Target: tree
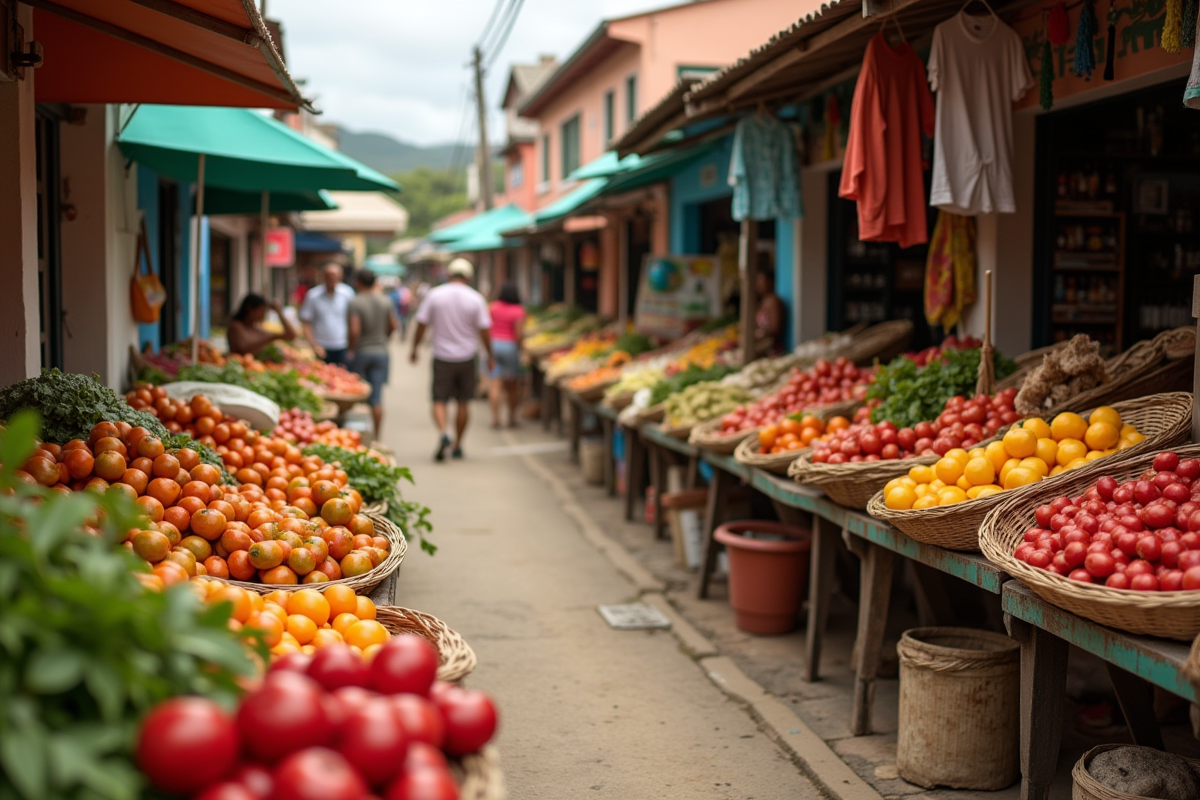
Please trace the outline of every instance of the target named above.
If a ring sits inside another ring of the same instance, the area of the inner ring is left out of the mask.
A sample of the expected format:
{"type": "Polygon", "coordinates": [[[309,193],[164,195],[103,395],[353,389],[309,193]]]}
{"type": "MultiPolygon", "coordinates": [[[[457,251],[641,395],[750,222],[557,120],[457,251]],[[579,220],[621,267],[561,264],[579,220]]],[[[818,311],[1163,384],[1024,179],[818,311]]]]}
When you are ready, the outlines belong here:
{"type": "Polygon", "coordinates": [[[462,178],[448,170],[438,170],[427,167],[420,168],[391,176],[404,188],[400,200],[410,214],[407,236],[422,236],[428,234],[435,220],[469,207],[462,178]]]}

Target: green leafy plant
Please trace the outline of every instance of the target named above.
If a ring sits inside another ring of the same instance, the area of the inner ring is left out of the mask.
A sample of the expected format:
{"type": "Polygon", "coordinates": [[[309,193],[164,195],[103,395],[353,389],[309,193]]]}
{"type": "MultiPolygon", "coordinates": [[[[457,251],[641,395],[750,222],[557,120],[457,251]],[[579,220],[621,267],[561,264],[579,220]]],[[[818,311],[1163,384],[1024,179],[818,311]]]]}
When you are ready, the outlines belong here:
{"type": "Polygon", "coordinates": [[[689,364],[685,369],[660,381],[651,390],[650,405],[656,405],[666,400],[666,398],[693,385],[704,382],[717,381],[736,370],[726,365],[716,364],[705,369],[694,364],[689,364]]]}
{"type": "Polygon", "coordinates": [[[331,464],[336,464],[347,473],[350,482],[359,492],[366,503],[387,502],[386,517],[400,529],[407,539],[416,536],[421,549],[432,556],[438,548],[425,537],[433,531],[432,525],[428,518],[431,512],[429,508],[414,501],[408,501],[403,498],[399,485],[402,480],[415,485],[411,470],[407,468],[384,463],[368,452],[359,452],[332,445],[318,443],[306,446],[302,451],[305,456],[314,455],[331,464]]]}
{"type": "MultiPolygon", "coordinates": [[[[919,367],[907,357],[900,356],[877,370],[875,383],[868,390],[867,399],[882,401],[871,413],[872,422],[888,420],[900,427],[910,427],[920,422],[934,420],[943,411],[946,401],[955,395],[973,396],[977,382],[981,351],[977,349],[949,349],[923,367],[919,367]]],[[[998,381],[1015,371],[1016,364],[997,353],[993,353],[994,373],[998,381]]]]}
{"type": "Polygon", "coordinates": [[[260,394],[276,403],[283,409],[299,408],[314,414],[320,412],[322,405],[320,397],[310,388],[303,383],[299,374],[294,370],[277,370],[269,369],[263,372],[248,372],[240,364],[231,361],[222,366],[205,363],[181,366],[176,380],[209,383],[225,383],[241,387],[260,394]]]}
{"type": "MultiPolygon", "coordinates": [[[[0,629],[0,797],[39,800],[44,798],[130,800],[147,796],[131,756],[138,722],[153,705],[174,695],[197,694],[231,702],[240,692],[237,679],[255,674],[255,666],[241,637],[227,628],[230,604],[204,605],[186,584],[158,592],[145,589],[132,573],[146,565],[117,543],[128,529],[145,523],[132,502],[120,495],[85,492],[63,495],[18,481],[13,472],[31,454],[39,421],[33,413],[14,415],[0,438],[0,629]]],[[[264,662],[268,653],[260,638],[255,648],[264,662]]]]}

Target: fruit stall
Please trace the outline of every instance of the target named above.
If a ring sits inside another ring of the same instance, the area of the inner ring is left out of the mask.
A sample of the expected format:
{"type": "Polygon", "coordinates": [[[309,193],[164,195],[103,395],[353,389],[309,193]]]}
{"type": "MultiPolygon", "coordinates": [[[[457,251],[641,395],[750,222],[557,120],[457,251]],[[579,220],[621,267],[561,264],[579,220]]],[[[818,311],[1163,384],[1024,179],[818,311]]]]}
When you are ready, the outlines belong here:
{"type": "MultiPolygon", "coordinates": [[[[847,551],[858,561],[859,583],[851,733],[872,733],[872,705],[896,571],[910,561],[923,593],[938,591],[926,582],[958,581],[986,594],[1003,610],[1006,631],[1019,646],[1020,708],[1012,701],[1014,749],[1002,787],[1023,776],[1022,798],[1045,798],[1054,777],[1061,739],[1068,646],[1078,647],[1107,663],[1114,691],[1135,745],[1162,748],[1163,741],[1150,699],[1155,688],[1196,704],[1200,659],[1200,606],[1200,447],[1192,442],[1196,330],[1181,327],[1108,357],[1085,335],[1009,359],[978,339],[950,340],[923,352],[906,352],[895,331],[857,330],[801,345],[794,354],[749,363],[686,367],[667,373],[656,350],[604,375],[610,382],[603,398],[567,388],[570,428],[594,416],[624,440],[604,478],[611,495],[623,487],[626,520],[635,519],[643,502],[657,537],[664,535],[666,475],[678,465],[701,510],[704,553],[699,560],[698,596],[706,598],[723,546],[716,534],[750,495],[770,500],[780,520],[812,531],[803,603],[805,681],[818,680],[838,551],[847,551]]],[[[1076,783],[1096,782],[1086,766],[1106,760],[1098,747],[1076,765],[1076,783]]],[[[730,556],[730,598],[740,620],[738,573],[730,556]]],[[[955,624],[954,608],[936,608],[936,624],[955,624]]]]}
{"type": "MultiPolygon", "coordinates": [[[[243,400],[251,413],[268,400],[244,400],[245,387],[212,382],[213,397],[231,398],[223,407],[201,392],[180,398],[170,385],[141,382],[121,397],[91,377],[50,371],[0,390],[0,603],[6,608],[3,664],[5,713],[0,716],[0,794],[5,797],[202,798],[206,800],[406,798],[504,798],[505,792],[493,739],[499,717],[488,694],[464,684],[477,662],[470,645],[442,619],[395,604],[398,570],[412,544],[432,553],[430,510],[402,495],[411,472],[332,423],[314,423],[303,408],[289,407],[267,425],[235,414],[243,400]]],[[[247,374],[273,373],[243,362],[247,374]]]]}

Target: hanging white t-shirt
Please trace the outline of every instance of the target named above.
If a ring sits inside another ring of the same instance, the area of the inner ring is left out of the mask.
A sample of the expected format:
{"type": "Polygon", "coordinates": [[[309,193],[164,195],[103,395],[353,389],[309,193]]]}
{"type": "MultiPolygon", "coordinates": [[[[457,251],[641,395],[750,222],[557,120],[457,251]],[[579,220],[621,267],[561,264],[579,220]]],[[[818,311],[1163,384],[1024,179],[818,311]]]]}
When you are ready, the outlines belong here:
{"type": "Polygon", "coordinates": [[[930,204],[944,211],[962,215],[1016,212],[1012,184],[1012,105],[1034,85],[1020,36],[996,16],[971,16],[961,12],[935,27],[927,68],[928,80],[937,97],[934,157],[930,204]]]}

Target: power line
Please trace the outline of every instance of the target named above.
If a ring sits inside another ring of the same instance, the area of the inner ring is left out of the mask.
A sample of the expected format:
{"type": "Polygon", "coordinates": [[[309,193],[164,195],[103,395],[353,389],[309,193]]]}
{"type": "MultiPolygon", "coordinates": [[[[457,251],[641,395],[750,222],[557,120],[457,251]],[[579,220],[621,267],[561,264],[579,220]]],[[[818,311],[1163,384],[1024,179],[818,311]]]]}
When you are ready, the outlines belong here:
{"type": "Polygon", "coordinates": [[[490,68],[502,51],[505,45],[518,17],[523,4],[524,0],[513,0],[509,7],[510,12],[502,24],[502,31],[499,35],[498,39],[493,41],[487,62],[487,67],[490,68]]]}
{"type": "Polygon", "coordinates": [[[477,46],[481,47],[485,39],[487,39],[494,30],[493,26],[497,19],[501,8],[505,6],[507,0],[496,0],[490,16],[478,40],[477,46]]]}
{"type": "Polygon", "coordinates": [[[453,153],[450,168],[456,184],[465,165],[464,155],[467,150],[466,140],[473,132],[471,125],[474,115],[471,111],[471,91],[464,85],[462,95],[462,104],[458,129],[458,134],[455,141],[455,149],[453,153]]]}

